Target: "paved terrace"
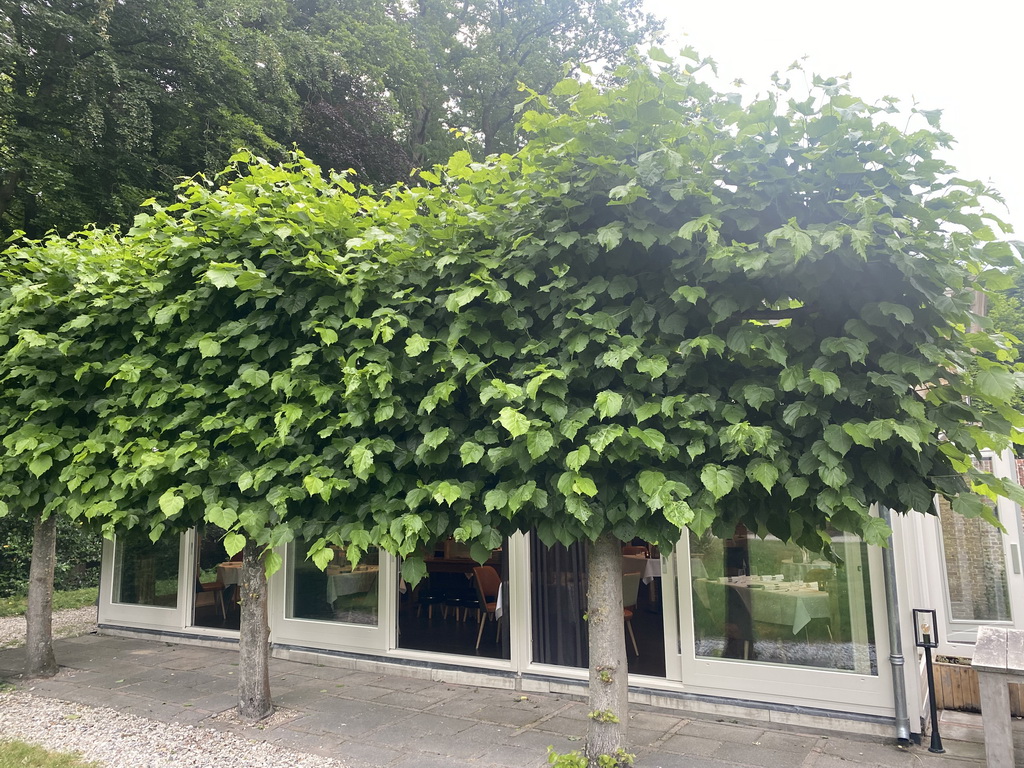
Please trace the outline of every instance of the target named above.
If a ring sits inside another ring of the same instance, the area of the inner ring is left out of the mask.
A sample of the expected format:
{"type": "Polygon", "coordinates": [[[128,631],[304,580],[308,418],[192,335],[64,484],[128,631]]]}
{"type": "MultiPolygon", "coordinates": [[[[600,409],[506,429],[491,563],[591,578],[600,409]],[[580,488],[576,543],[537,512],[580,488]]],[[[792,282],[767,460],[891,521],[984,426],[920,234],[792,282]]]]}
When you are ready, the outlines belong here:
{"type": "MultiPolygon", "coordinates": [[[[237,651],[92,634],[56,642],[56,652],[63,669],[54,680],[21,682],[23,648],[0,651],[0,679],[31,690],[34,695],[111,708],[160,721],[231,731],[252,740],[267,741],[296,750],[336,758],[352,768],[520,768],[546,765],[547,746],[563,752],[581,748],[587,725],[585,702],[563,695],[511,692],[280,660],[271,661],[272,690],[278,714],[264,727],[244,727],[223,714],[236,705],[237,651]]],[[[828,768],[867,766],[911,766],[927,768],[965,768],[984,765],[983,744],[943,736],[947,754],[933,756],[923,745],[904,750],[876,739],[686,713],[632,704],[629,727],[630,750],[637,754],[636,768],[722,768],[741,766],[828,768]]]]}

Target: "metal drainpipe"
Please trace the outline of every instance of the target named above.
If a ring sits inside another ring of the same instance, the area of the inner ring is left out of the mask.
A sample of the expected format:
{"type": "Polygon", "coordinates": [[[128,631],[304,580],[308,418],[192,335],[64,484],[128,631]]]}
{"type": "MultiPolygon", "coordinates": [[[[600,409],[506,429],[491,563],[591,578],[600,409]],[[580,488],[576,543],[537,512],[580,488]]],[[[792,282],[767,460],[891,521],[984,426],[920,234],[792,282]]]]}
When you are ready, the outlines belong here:
{"type": "MultiPolygon", "coordinates": [[[[892,535],[888,540],[888,546],[882,549],[882,555],[890,651],[889,659],[892,670],[896,733],[899,746],[909,746],[911,738],[904,667],[905,661],[902,651],[902,636],[896,582],[896,577],[892,535]]],[[[891,527],[892,519],[890,509],[880,504],[880,517],[891,527]]]]}

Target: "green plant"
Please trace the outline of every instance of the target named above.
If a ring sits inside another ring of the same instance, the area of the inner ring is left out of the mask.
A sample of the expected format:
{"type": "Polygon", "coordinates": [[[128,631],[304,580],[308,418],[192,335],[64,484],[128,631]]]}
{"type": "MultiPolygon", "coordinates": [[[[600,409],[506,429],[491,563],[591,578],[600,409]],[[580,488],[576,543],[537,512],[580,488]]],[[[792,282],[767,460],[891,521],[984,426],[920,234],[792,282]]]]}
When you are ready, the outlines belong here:
{"type": "MultiPolygon", "coordinates": [[[[548,764],[554,768],[587,768],[591,764],[580,750],[567,753],[557,753],[549,745],[547,758],[548,764]]],[[[603,754],[596,757],[596,764],[598,768],[622,768],[633,765],[636,756],[619,748],[613,755],[603,754]]]]}
{"type": "Polygon", "coordinates": [[[616,723],[620,722],[619,718],[614,714],[616,713],[606,710],[596,710],[587,714],[589,718],[598,722],[605,723],[616,723]]]}

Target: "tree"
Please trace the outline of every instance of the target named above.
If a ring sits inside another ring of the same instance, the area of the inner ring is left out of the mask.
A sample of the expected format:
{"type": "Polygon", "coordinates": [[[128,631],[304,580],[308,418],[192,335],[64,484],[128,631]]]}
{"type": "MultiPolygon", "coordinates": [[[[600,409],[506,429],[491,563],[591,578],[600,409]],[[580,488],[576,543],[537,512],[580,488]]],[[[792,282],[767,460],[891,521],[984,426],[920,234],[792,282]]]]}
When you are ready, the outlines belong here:
{"type": "Polygon", "coordinates": [[[309,143],[312,154],[327,167],[356,167],[371,180],[388,183],[407,174],[409,166],[396,133],[400,121],[382,89],[324,37],[308,33],[308,19],[284,0],[235,0],[114,3],[110,0],[92,0],[65,6],[32,0],[0,12],[0,182],[0,235],[21,229],[38,238],[53,227],[64,234],[88,224],[127,224],[144,199],[165,194],[181,177],[221,167],[241,145],[279,160],[294,141],[309,143]]]}
{"type": "Polygon", "coordinates": [[[416,50],[426,52],[428,68],[422,66],[414,90],[395,91],[405,113],[410,116],[413,157],[416,161],[444,161],[452,151],[466,146],[453,140],[452,131],[464,132],[477,141],[485,154],[515,150],[521,145],[515,129],[515,106],[522,100],[519,85],[524,82],[543,94],[566,75],[568,70],[602,62],[612,66],[622,61],[631,47],[652,41],[661,33],[661,22],[643,11],[640,0],[558,0],[540,3],[535,0],[488,0],[457,2],[449,0],[422,0],[409,6],[409,19],[416,50]]]}
{"type": "MultiPolygon", "coordinates": [[[[350,362],[371,359],[388,373],[387,392],[360,391],[344,405],[376,418],[347,424],[354,472],[342,512],[323,540],[350,546],[378,545],[395,552],[397,543],[446,533],[472,543],[478,560],[512,530],[534,531],[546,543],[590,542],[591,729],[586,744],[591,765],[624,747],[626,671],[616,542],[639,537],[670,547],[686,529],[728,537],[740,525],[833,556],[825,529],[832,526],[883,546],[890,531],[871,507],[930,511],[935,493],[950,500],[955,511],[995,522],[981,495],[1023,496],[1019,488],[976,469],[971,458],[1020,440],[1024,418],[1008,404],[1021,384],[1002,337],[972,330],[974,292],[1000,288],[1016,255],[989,234],[1000,221],[979,209],[985,187],[958,179],[938,155],[950,137],[928,127],[906,134],[884,120],[892,105],[872,106],[850,95],[844,82],[816,78],[810,94],[791,96],[784,82],[750,106],[716,92],[656,51],[657,69],[634,63],[615,72],[620,84],[606,91],[569,79],[555,86],[550,98],[534,94],[521,126],[531,138],[517,155],[474,165],[464,152],[423,180],[436,188],[407,190],[421,213],[415,249],[423,258],[400,260],[407,291],[385,310],[396,336],[365,341],[350,362]]],[[[408,249],[408,236],[371,244],[393,258],[408,249]]],[[[402,574],[416,578],[415,557],[406,557],[402,574]]]]}
{"type": "Polygon", "coordinates": [[[228,531],[223,542],[229,556],[242,551],[239,711],[247,720],[260,720],[271,713],[266,577],[281,565],[275,548],[330,514],[345,486],[347,441],[342,418],[347,358],[353,350],[336,342],[346,327],[370,328],[378,321],[362,311],[359,296],[374,279],[374,259],[346,253],[346,245],[374,230],[373,198],[338,173],[326,179],[303,157],[278,167],[242,152],[216,183],[198,177],[179,186],[177,203],[140,215],[124,242],[154,269],[133,288],[132,300],[111,320],[132,343],[103,366],[104,408],[100,422],[75,452],[76,487],[67,505],[70,515],[87,519],[111,532],[140,525],[155,540],[207,521],[228,531]]]}
{"type": "Polygon", "coordinates": [[[74,471],[76,445],[88,439],[103,403],[103,379],[97,378],[92,362],[117,353],[117,344],[105,333],[111,319],[106,314],[116,307],[117,272],[130,257],[107,232],[90,231],[66,240],[56,237],[11,247],[4,251],[0,263],[0,436],[4,449],[0,462],[0,517],[11,514],[34,527],[28,595],[26,669],[29,676],[52,676],[58,669],[52,646],[51,620],[57,522],[66,502],[65,473],[74,471]]]}

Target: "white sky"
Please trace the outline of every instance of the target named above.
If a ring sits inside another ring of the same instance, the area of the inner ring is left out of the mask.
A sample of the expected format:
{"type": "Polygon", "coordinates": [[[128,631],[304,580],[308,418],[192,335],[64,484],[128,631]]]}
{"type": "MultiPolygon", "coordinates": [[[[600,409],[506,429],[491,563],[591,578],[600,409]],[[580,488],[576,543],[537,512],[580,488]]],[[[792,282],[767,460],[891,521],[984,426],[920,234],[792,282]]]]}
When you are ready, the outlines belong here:
{"type": "Polygon", "coordinates": [[[646,0],[647,10],[667,19],[668,53],[673,54],[687,44],[716,61],[724,84],[742,77],[748,95],[767,87],[773,71],[784,72],[793,61],[807,56],[805,71],[826,76],[852,74],[851,91],[870,102],[884,95],[898,96],[907,110],[916,101],[921,109],[943,109],[942,128],[958,139],[948,159],[964,177],[990,182],[1005,198],[1010,212],[993,203],[991,212],[1010,222],[1016,231],[1012,238],[1024,240],[1024,5],[1017,0],[845,0],[646,0]]]}

